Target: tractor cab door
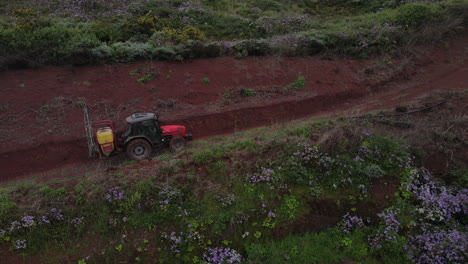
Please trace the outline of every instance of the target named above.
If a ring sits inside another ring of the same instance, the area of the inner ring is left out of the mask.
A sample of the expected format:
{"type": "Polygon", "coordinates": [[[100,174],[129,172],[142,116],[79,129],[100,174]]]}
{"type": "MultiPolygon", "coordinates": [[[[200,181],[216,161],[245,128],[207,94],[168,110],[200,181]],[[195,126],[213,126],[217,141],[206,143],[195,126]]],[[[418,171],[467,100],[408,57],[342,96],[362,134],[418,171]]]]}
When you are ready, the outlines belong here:
{"type": "Polygon", "coordinates": [[[141,122],[142,134],[151,141],[152,144],[158,144],[161,142],[162,136],[162,132],[159,125],[158,120],[153,119],[151,120],[146,120],[141,122]]]}

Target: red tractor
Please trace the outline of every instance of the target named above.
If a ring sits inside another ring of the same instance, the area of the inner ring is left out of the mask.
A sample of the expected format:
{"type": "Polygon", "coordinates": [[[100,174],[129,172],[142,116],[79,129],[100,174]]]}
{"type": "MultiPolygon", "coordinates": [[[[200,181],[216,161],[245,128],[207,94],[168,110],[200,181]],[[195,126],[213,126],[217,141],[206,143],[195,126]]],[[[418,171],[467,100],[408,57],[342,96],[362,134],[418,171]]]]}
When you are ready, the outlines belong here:
{"type": "Polygon", "coordinates": [[[112,153],[124,150],[129,158],[140,161],[149,158],[154,146],[155,147],[166,145],[170,147],[172,151],[178,152],[184,149],[187,141],[192,140],[192,134],[186,134],[186,129],[184,126],[174,125],[161,126],[160,121],[157,115],[152,113],[135,113],[125,119],[129,127],[126,132],[122,134],[116,133],[115,127],[112,121],[108,120],[97,121],[93,123],[94,138],[99,146],[99,152],[107,156],[112,153]]]}

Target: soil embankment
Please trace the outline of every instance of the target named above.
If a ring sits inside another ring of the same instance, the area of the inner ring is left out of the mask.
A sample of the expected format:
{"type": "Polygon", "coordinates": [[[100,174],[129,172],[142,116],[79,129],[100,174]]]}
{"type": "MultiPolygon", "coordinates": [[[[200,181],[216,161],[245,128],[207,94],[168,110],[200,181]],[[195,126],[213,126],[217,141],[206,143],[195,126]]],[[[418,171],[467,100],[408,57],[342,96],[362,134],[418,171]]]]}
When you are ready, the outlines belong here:
{"type": "Polygon", "coordinates": [[[321,60],[314,58],[251,57],[242,59],[222,58],[189,61],[180,63],[150,61],[119,65],[49,68],[0,72],[0,167],[0,182],[98,162],[88,158],[81,106],[85,103],[90,107],[92,121],[107,119],[115,121],[118,129],[123,130],[125,117],[135,112],[158,112],[165,123],[186,125],[195,139],[239,131],[247,128],[272,124],[315,115],[330,114],[350,115],[378,109],[388,108],[438,90],[447,89],[468,89],[468,71],[466,46],[467,38],[463,37],[439,47],[427,47],[414,59],[403,58],[385,63],[378,59],[368,60],[321,60]],[[286,88],[302,75],[306,80],[306,85],[300,89],[286,88]],[[239,89],[255,89],[256,96],[240,96],[239,89]],[[141,79],[149,76],[149,81],[140,85],[141,79]]]}

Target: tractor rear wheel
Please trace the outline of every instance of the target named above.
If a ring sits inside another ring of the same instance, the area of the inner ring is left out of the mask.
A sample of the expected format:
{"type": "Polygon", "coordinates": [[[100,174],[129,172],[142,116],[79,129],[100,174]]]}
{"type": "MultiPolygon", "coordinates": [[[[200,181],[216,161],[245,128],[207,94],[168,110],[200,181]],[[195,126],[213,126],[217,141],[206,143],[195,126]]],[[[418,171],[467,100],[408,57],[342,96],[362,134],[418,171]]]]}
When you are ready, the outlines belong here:
{"type": "Polygon", "coordinates": [[[152,148],[149,142],[143,139],[135,139],[128,143],[126,149],[126,153],[128,157],[134,160],[140,161],[149,158],[151,154],[152,150],[152,148]]]}
{"type": "Polygon", "coordinates": [[[170,146],[169,146],[172,152],[177,153],[185,149],[186,145],[186,142],[184,138],[179,136],[174,136],[170,141],[170,146]]]}

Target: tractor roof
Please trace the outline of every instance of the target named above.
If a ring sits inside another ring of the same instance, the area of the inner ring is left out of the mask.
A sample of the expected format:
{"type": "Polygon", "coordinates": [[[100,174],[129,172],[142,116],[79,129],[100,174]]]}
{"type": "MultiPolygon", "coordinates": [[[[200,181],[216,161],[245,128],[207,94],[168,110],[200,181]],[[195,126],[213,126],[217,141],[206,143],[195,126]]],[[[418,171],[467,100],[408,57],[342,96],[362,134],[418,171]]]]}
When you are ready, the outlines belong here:
{"type": "Polygon", "coordinates": [[[157,118],[156,114],[152,113],[136,113],[126,118],[126,121],[131,124],[137,123],[140,122],[147,120],[152,120],[157,119],[157,118]]]}

